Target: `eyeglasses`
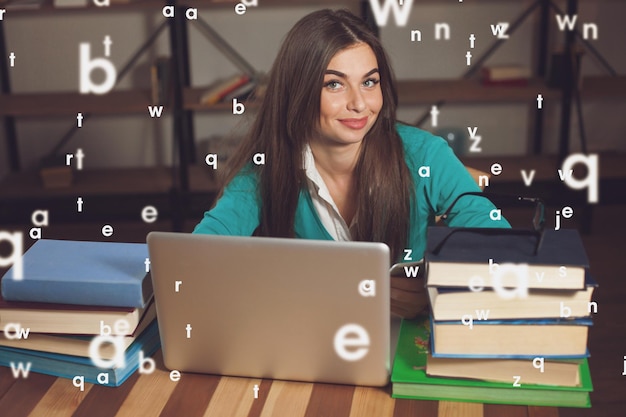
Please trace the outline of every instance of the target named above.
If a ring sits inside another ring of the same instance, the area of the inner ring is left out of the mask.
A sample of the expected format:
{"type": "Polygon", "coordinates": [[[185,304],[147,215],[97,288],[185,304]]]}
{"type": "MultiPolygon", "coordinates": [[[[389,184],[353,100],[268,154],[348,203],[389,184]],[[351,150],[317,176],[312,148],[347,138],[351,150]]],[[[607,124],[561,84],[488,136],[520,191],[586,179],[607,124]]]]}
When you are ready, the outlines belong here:
{"type": "Polygon", "coordinates": [[[440,218],[444,220],[448,218],[453,208],[460,198],[467,196],[474,196],[486,198],[493,202],[493,200],[504,201],[511,203],[529,203],[534,204],[535,208],[532,222],[533,226],[533,230],[524,230],[493,228],[455,228],[442,239],[432,251],[433,255],[438,255],[441,250],[452,235],[463,232],[468,233],[477,233],[485,235],[528,235],[536,237],[533,253],[533,255],[537,255],[543,241],[545,222],[545,205],[542,199],[537,197],[530,197],[490,194],[488,195],[481,192],[466,192],[457,196],[453,202],[443,214],[440,218]]]}

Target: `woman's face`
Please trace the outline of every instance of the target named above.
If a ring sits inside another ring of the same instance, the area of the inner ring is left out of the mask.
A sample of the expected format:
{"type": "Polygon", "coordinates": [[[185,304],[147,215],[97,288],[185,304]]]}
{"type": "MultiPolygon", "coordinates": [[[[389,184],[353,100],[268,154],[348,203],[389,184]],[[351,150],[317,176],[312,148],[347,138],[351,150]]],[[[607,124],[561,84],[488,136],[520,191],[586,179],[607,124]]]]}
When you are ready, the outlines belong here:
{"type": "Polygon", "coordinates": [[[321,95],[320,116],[320,129],[323,142],[334,145],[359,144],[375,123],[383,103],[377,59],[369,45],[363,43],[359,43],[340,51],[331,59],[325,72],[321,95]]]}

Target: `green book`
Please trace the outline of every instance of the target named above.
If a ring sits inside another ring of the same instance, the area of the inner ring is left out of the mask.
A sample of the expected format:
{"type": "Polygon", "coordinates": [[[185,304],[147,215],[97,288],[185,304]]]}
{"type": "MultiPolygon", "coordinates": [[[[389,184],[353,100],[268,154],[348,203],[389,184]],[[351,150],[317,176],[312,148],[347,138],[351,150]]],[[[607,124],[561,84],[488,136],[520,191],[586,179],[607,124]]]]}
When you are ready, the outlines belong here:
{"type": "Polygon", "coordinates": [[[523,384],[522,380],[516,388],[512,377],[512,383],[490,382],[478,380],[431,377],[426,374],[426,365],[430,344],[430,327],[428,318],[419,318],[415,320],[402,320],[391,377],[393,398],[454,401],[522,405],[566,407],[591,407],[589,393],[593,388],[587,358],[580,364],[581,387],[569,387],[523,384]]]}

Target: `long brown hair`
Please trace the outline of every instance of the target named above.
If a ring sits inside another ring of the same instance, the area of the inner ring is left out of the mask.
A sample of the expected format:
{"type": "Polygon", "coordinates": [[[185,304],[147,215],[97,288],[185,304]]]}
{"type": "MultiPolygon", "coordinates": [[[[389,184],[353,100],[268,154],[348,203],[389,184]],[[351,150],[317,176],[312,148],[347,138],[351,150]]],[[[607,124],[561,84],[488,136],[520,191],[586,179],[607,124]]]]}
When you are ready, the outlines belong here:
{"type": "Polygon", "coordinates": [[[397,259],[407,244],[411,201],[414,197],[411,176],[405,161],[402,142],[395,129],[397,101],[395,81],[387,56],[380,42],[363,21],[346,10],[331,11],[327,9],[311,13],[298,21],[286,36],[270,73],[266,92],[253,125],[230,162],[226,176],[226,184],[243,168],[251,162],[254,153],[265,153],[266,164],[253,167],[259,174],[260,222],[257,234],[278,237],[294,237],[294,219],[300,193],[306,189],[306,179],[303,169],[303,149],[319,128],[321,92],[324,74],[329,62],[336,53],[357,43],[364,43],[370,46],[377,59],[383,100],[383,105],[376,121],[364,139],[355,169],[357,203],[355,240],[385,242],[391,249],[392,259],[397,259]]]}

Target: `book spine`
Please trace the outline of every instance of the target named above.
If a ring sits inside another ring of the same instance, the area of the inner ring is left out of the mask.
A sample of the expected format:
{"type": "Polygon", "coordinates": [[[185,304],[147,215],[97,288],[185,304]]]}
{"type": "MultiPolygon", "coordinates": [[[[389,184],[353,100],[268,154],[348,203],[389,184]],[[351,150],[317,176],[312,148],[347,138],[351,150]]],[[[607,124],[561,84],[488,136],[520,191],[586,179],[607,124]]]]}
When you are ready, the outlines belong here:
{"type": "Polygon", "coordinates": [[[13,348],[0,347],[0,366],[11,367],[13,373],[20,377],[27,378],[29,372],[35,372],[69,379],[73,379],[78,375],[85,377],[83,382],[114,387],[119,386],[139,368],[139,351],[143,352],[144,357],[148,357],[154,354],[160,346],[160,339],[156,320],[145,331],[139,340],[128,348],[125,354],[125,366],[109,369],[99,368],[93,365],[90,358],[84,358],[72,355],[67,355],[13,348]],[[106,379],[98,377],[103,373],[108,375],[106,384],[101,382],[106,379]],[[19,368],[21,363],[21,371],[19,368]]]}
{"type": "Polygon", "coordinates": [[[2,297],[8,301],[22,301],[80,305],[116,307],[144,308],[145,302],[142,292],[142,280],[137,280],[136,284],[123,283],[89,282],[40,281],[35,279],[23,280],[4,279],[2,281],[2,297]]]}

